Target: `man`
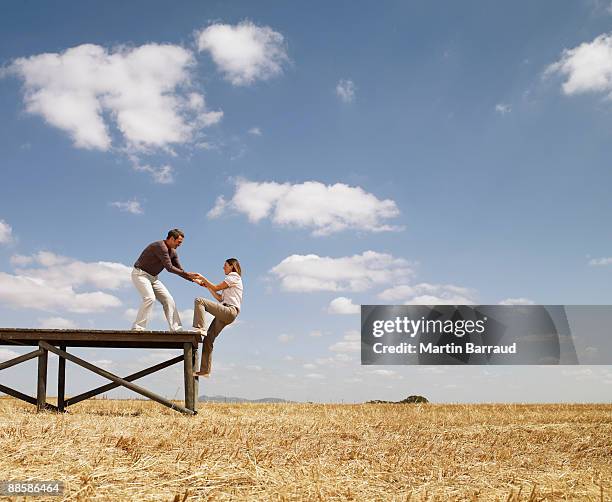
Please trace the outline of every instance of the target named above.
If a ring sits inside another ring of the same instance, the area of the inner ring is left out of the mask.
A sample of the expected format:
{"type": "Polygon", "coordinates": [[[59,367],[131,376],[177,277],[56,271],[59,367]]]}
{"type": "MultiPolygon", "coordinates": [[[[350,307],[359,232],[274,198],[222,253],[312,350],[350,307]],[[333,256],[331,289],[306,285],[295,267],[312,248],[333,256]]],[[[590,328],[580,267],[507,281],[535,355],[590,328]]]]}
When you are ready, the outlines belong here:
{"type": "Polygon", "coordinates": [[[181,320],[173,298],[166,288],[157,276],[164,268],[168,271],[191,281],[199,277],[197,273],[185,272],[180,264],[176,250],[182,243],[184,239],[184,233],[178,229],[173,229],[168,232],[166,239],[151,243],[145,248],[135,263],[132,273],[132,281],[142,298],[142,304],[139,310],[135,321],[132,326],[132,330],[145,330],[151,310],[156,299],[160,301],[163,307],[170,331],[178,331],[182,330],[181,320]]]}

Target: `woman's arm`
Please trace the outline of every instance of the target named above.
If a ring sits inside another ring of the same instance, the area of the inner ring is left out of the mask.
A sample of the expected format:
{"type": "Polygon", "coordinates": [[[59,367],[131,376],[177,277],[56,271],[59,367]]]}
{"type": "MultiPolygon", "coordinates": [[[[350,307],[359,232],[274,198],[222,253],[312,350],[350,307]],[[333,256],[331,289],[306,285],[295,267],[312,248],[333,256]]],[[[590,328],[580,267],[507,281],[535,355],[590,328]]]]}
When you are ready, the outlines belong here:
{"type": "Polygon", "coordinates": [[[207,288],[216,300],[220,302],[222,301],[222,299],[221,295],[217,293],[217,292],[210,288],[207,288]]]}
{"type": "Polygon", "coordinates": [[[206,287],[213,292],[217,292],[227,288],[229,287],[227,283],[224,281],[220,282],[219,284],[215,285],[209,281],[205,277],[201,277],[203,278],[198,282],[203,286],[206,287]]]}
{"type": "Polygon", "coordinates": [[[217,301],[222,301],[222,296],[217,292],[229,287],[227,283],[223,281],[217,285],[212,284],[210,281],[203,276],[200,277],[202,278],[194,281],[203,287],[206,287],[217,301]]]}

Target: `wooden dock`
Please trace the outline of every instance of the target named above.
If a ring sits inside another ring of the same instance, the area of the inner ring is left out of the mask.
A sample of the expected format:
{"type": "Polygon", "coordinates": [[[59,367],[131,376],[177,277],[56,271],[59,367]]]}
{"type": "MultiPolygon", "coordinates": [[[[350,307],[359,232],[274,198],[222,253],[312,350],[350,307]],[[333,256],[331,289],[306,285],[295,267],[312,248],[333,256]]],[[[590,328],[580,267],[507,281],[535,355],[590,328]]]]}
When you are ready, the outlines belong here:
{"type": "Polygon", "coordinates": [[[172,409],[188,415],[195,415],[197,411],[198,379],[192,375],[196,367],[198,344],[200,340],[200,334],[185,332],[95,330],[67,329],[58,330],[36,329],[0,328],[0,345],[23,346],[38,347],[33,351],[0,363],[0,371],[34,358],[38,358],[37,387],[36,397],[29,396],[0,383],[0,392],[37,406],[37,410],[52,410],[63,412],[69,406],[113,389],[122,386],[172,409]],[[124,377],[118,376],[68,352],[68,349],[76,347],[167,349],[181,349],[183,354],[124,377]],[[183,407],[131,382],[180,362],[183,362],[185,399],[183,407]],[[107,384],[66,399],[65,394],[65,372],[67,360],[112,381],[107,384]],[[57,406],[47,403],[47,365],[49,352],[57,354],[59,358],[57,389],[57,406]]]}

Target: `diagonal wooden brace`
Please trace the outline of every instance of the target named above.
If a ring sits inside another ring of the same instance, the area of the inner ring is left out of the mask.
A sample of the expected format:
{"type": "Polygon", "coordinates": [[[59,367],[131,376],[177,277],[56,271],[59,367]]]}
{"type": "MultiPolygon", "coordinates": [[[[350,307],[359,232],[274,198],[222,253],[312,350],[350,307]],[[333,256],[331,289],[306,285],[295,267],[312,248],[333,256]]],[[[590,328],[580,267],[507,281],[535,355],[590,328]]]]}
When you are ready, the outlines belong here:
{"type": "Polygon", "coordinates": [[[41,349],[36,350],[19,356],[4,362],[0,363],[0,370],[6,369],[15,365],[37,357],[43,353],[41,349]]]}
{"type": "MultiPolygon", "coordinates": [[[[124,377],[123,379],[130,382],[148,375],[175,364],[183,361],[184,357],[182,356],[178,356],[174,358],[124,377]]],[[[65,400],[65,406],[69,406],[121,386],[121,384],[113,382],[96,388],[65,400]]]]}
{"type": "MultiPolygon", "coordinates": [[[[28,395],[22,393],[16,390],[6,386],[0,384],[0,391],[17,399],[21,400],[30,404],[37,405],[37,399],[28,395]]],[[[57,411],[57,407],[49,403],[45,403],[44,408],[50,410],[57,411]]]]}

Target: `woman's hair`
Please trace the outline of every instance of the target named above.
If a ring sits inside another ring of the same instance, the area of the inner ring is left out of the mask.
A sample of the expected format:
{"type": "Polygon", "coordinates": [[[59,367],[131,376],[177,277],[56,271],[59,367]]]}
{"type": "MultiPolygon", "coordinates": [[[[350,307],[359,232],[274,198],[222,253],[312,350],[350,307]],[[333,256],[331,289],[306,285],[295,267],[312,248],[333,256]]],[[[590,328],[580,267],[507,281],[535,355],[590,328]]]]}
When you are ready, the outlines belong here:
{"type": "Polygon", "coordinates": [[[235,258],[227,258],[226,263],[232,267],[232,271],[236,272],[237,273],[241,276],[241,267],[239,261],[235,258]]]}

